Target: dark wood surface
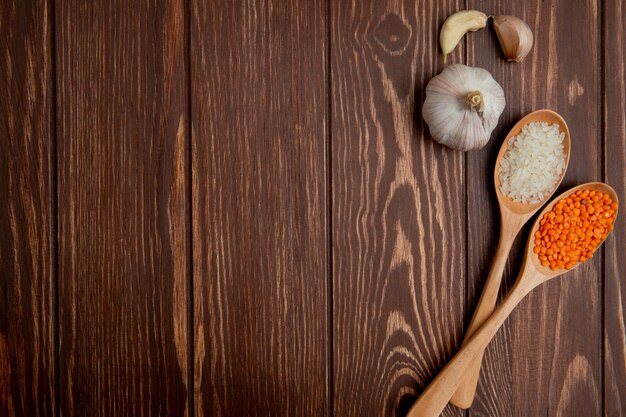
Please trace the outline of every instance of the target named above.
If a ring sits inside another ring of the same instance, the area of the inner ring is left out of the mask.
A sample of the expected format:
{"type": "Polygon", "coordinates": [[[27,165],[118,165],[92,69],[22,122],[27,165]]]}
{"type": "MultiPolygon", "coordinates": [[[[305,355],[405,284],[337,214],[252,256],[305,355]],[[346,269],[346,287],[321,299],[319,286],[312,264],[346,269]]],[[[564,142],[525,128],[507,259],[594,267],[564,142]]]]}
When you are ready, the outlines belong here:
{"type": "Polygon", "coordinates": [[[196,416],[320,416],[329,413],[329,389],[328,289],[327,160],[327,116],[326,11],[324,1],[272,0],[249,2],[212,2],[193,0],[191,50],[193,249],[195,412],[196,416]]]}
{"type": "Polygon", "coordinates": [[[166,7],[147,0],[129,3],[124,1],[88,2],[56,1],[56,36],[58,215],[59,403],[60,416],[184,415],[189,413],[188,392],[188,322],[189,294],[188,287],[190,251],[187,233],[189,225],[187,108],[185,6],[183,1],[169,1],[166,7]]]}
{"type": "MultiPolygon", "coordinates": [[[[374,0],[351,3],[331,2],[331,80],[332,128],[331,132],[332,210],[333,357],[334,411],[336,416],[392,415],[406,412],[418,394],[452,354],[462,339],[465,301],[465,204],[464,155],[438,145],[426,135],[426,126],[420,116],[425,82],[444,67],[435,44],[440,23],[461,5],[453,2],[416,3],[410,0],[387,4],[374,0]]],[[[446,415],[464,415],[461,411],[449,406],[446,415]]],[[[463,51],[461,47],[452,60],[459,61],[463,51]]]]}
{"type": "MultiPolygon", "coordinates": [[[[626,2],[622,0],[615,0],[604,4],[604,29],[602,33],[603,50],[602,59],[602,102],[603,176],[616,190],[623,201],[626,197],[626,41],[625,33],[626,17],[626,2]]],[[[603,374],[605,415],[610,417],[626,415],[626,283],[623,279],[626,275],[626,242],[624,231],[626,227],[626,217],[623,209],[621,214],[616,220],[615,228],[621,233],[608,242],[604,250],[605,255],[603,269],[604,278],[603,329],[603,355],[604,361],[603,374]]]]}
{"type": "Polygon", "coordinates": [[[21,7],[21,0],[0,1],[0,83],[2,90],[0,99],[0,416],[52,416],[57,406],[55,373],[58,368],[55,358],[56,324],[55,213],[53,180],[54,174],[54,123],[52,11],[49,2],[45,0],[30,2],[29,7],[21,7]]]}
{"type": "MultiPolygon", "coordinates": [[[[0,152],[0,416],[401,416],[459,347],[489,268],[498,233],[497,208],[492,182],[493,164],[503,136],[521,116],[544,106],[562,113],[572,132],[572,156],[562,189],[586,181],[605,180],[626,199],[625,1],[370,0],[133,1],[0,0],[0,152]],[[523,17],[534,30],[535,46],[522,64],[504,62],[492,28],[466,36],[449,61],[487,68],[504,88],[508,104],[490,142],[483,150],[461,154],[434,143],[420,115],[426,85],[444,67],[437,43],[438,30],[449,13],[464,8],[523,17]]],[[[626,284],[626,218],[620,212],[614,234],[594,258],[575,271],[534,291],[516,310],[488,348],[475,402],[469,412],[447,406],[445,416],[621,416],[626,414],[626,284]]],[[[514,281],[526,240],[526,229],[514,246],[505,274],[503,292],[514,281]]]]}

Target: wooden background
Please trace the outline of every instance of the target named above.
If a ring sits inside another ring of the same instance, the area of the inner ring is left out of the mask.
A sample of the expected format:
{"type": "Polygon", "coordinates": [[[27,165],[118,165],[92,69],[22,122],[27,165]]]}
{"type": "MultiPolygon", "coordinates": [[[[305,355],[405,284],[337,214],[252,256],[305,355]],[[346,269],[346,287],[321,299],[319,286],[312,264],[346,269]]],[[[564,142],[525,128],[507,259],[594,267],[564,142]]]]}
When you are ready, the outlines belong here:
{"type": "MultiPolygon", "coordinates": [[[[498,229],[492,179],[493,165],[503,135],[525,113],[546,107],[560,112],[571,126],[573,154],[562,188],[593,180],[607,181],[626,199],[625,1],[403,0],[167,0],[0,0],[0,416],[403,416],[424,387],[459,347],[495,250],[498,229]],[[465,8],[523,17],[535,31],[535,47],[522,64],[504,62],[492,28],[467,36],[450,60],[487,68],[504,88],[508,104],[490,143],[483,150],[460,154],[434,143],[420,115],[426,82],[444,68],[436,40],[441,23],[451,12],[465,8]]],[[[488,349],[474,406],[467,412],[448,406],[445,416],[626,416],[626,284],[626,216],[621,215],[613,235],[597,256],[572,273],[533,292],[514,313],[488,349]]],[[[506,271],[505,286],[510,286],[521,261],[525,232],[515,245],[506,271]]]]}

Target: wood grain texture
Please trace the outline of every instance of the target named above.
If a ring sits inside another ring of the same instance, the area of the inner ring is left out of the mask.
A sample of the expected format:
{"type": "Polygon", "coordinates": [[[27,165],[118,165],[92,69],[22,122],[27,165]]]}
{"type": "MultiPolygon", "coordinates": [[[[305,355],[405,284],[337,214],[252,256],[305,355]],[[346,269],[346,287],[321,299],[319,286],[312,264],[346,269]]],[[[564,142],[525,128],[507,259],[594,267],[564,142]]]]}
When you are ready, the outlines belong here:
{"type": "Polygon", "coordinates": [[[319,0],[295,1],[263,0],[212,2],[193,0],[192,5],[191,43],[193,125],[193,201],[195,364],[195,416],[323,416],[329,414],[328,296],[327,144],[327,118],[326,2],[319,0]]]}
{"type": "MultiPolygon", "coordinates": [[[[420,113],[426,83],[444,67],[437,43],[437,33],[446,16],[463,6],[459,2],[398,1],[333,1],[331,5],[332,189],[334,416],[386,416],[405,415],[419,393],[460,344],[463,329],[465,266],[464,158],[462,154],[441,146],[431,139],[420,113]]],[[[448,407],[445,416],[464,415],[460,410],[448,407]]],[[[459,48],[448,61],[459,62],[463,49],[459,48]]]]}
{"type": "Polygon", "coordinates": [[[188,239],[187,146],[186,21],[184,1],[176,0],[162,3],[145,0],[93,2],[61,0],[56,2],[57,100],[58,139],[60,375],[61,414],[65,416],[180,416],[188,414],[187,369],[188,341],[187,328],[189,247],[188,239]]]}
{"type": "Polygon", "coordinates": [[[19,416],[55,416],[54,381],[55,377],[54,272],[54,229],[52,169],[53,141],[52,108],[53,104],[52,45],[51,33],[52,15],[48,0],[16,1],[0,1],[0,82],[2,90],[0,97],[0,223],[0,415],[8,417],[19,416]]]}
{"type": "Polygon", "coordinates": [[[603,42],[604,96],[605,180],[616,189],[620,200],[620,211],[616,220],[614,236],[605,243],[604,288],[604,416],[615,417],[626,415],[626,284],[624,277],[626,273],[626,242],[624,238],[626,234],[626,161],[626,38],[624,33],[626,18],[626,3],[622,0],[612,0],[603,2],[603,42]]]}
{"type": "MultiPolygon", "coordinates": [[[[503,137],[522,115],[545,106],[560,112],[570,125],[572,144],[570,167],[561,188],[603,178],[626,200],[625,0],[547,0],[540,2],[485,0],[304,0],[166,1],[0,0],[0,203],[0,416],[194,416],[402,416],[460,345],[497,245],[496,202],[492,181],[493,165],[503,137]],[[438,30],[449,13],[465,8],[524,17],[535,33],[535,46],[523,63],[505,63],[492,28],[470,34],[448,59],[488,69],[504,88],[508,104],[490,143],[483,150],[461,154],[434,143],[420,114],[427,82],[444,67],[437,43],[438,30]]],[[[467,413],[448,406],[445,416],[621,416],[626,414],[625,210],[601,253],[576,271],[536,289],[523,301],[488,348],[475,404],[467,413]]],[[[505,277],[507,289],[519,269],[527,229],[513,246],[505,277]]]]}
{"type": "MultiPolygon", "coordinates": [[[[468,270],[469,307],[473,308],[483,284],[497,240],[497,227],[486,227],[485,220],[493,217],[497,209],[492,180],[493,165],[502,139],[517,120],[532,110],[550,108],[561,114],[570,126],[572,151],[569,168],[560,189],[565,189],[580,183],[601,179],[601,152],[599,46],[599,10],[596,2],[555,0],[542,2],[502,2],[490,0],[469,0],[467,6],[492,15],[509,14],[524,18],[534,32],[535,44],[528,57],[521,63],[508,63],[502,57],[495,33],[491,29],[476,33],[474,38],[468,41],[468,64],[488,69],[505,89],[507,105],[491,142],[481,152],[468,155],[467,168],[469,245],[468,270]]],[[[597,255],[580,268],[535,290],[516,310],[487,350],[476,398],[469,416],[601,415],[602,406],[602,316],[601,293],[602,269],[601,256],[597,255]]],[[[505,279],[507,289],[519,270],[528,229],[513,247],[505,279]]]]}

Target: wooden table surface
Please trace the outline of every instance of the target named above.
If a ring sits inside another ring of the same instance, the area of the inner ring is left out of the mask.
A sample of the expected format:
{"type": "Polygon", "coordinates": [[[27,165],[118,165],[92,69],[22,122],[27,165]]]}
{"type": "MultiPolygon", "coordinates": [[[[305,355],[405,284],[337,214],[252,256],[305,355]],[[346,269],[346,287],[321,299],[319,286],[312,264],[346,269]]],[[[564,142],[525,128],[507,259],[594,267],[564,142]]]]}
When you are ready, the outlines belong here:
{"type": "MultiPolygon", "coordinates": [[[[538,108],[556,109],[570,124],[573,151],[562,189],[587,181],[607,181],[626,199],[625,0],[546,0],[542,1],[454,0],[211,0],[0,0],[0,313],[0,416],[404,416],[416,397],[459,347],[495,251],[499,225],[491,174],[503,136],[521,116],[538,108]],[[523,17],[534,30],[535,46],[522,64],[504,62],[492,28],[467,36],[449,60],[488,69],[505,90],[507,106],[489,144],[481,150],[462,154],[434,143],[420,115],[426,82],[445,67],[437,43],[439,26],[450,13],[465,8],[523,17]]],[[[615,232],[593,259],[569,274],[534,291],[514,313],[488,348],[474,406],[467,412],[448,406],[445,416],[626,416],[626,215],[620,215],[615,232]]],[[[515,244],[505,274],[505,287],[509,287],[520,265],[527,228],[515,244]]]]}

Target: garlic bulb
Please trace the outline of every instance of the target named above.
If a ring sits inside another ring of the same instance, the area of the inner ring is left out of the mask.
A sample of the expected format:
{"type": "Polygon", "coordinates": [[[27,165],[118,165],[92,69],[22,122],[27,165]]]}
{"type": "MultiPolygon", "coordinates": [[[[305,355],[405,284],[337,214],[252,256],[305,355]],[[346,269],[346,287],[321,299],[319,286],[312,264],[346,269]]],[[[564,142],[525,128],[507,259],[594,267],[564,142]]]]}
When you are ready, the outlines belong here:
{"type": "Polygon", "coordinates": [[[457,64],[446,67],[443,72],[433,78],[426,87],[426,99],[423,105],[422,112],[424,120],[428,124],[431,134],[436,141],[453,149],[464,151],[482,148],[489,140],[491,133],[497,124],[499,118],[505,106],[504,92],[500,85],[494,80],[489,72],[483,69],[457,64]]]}

